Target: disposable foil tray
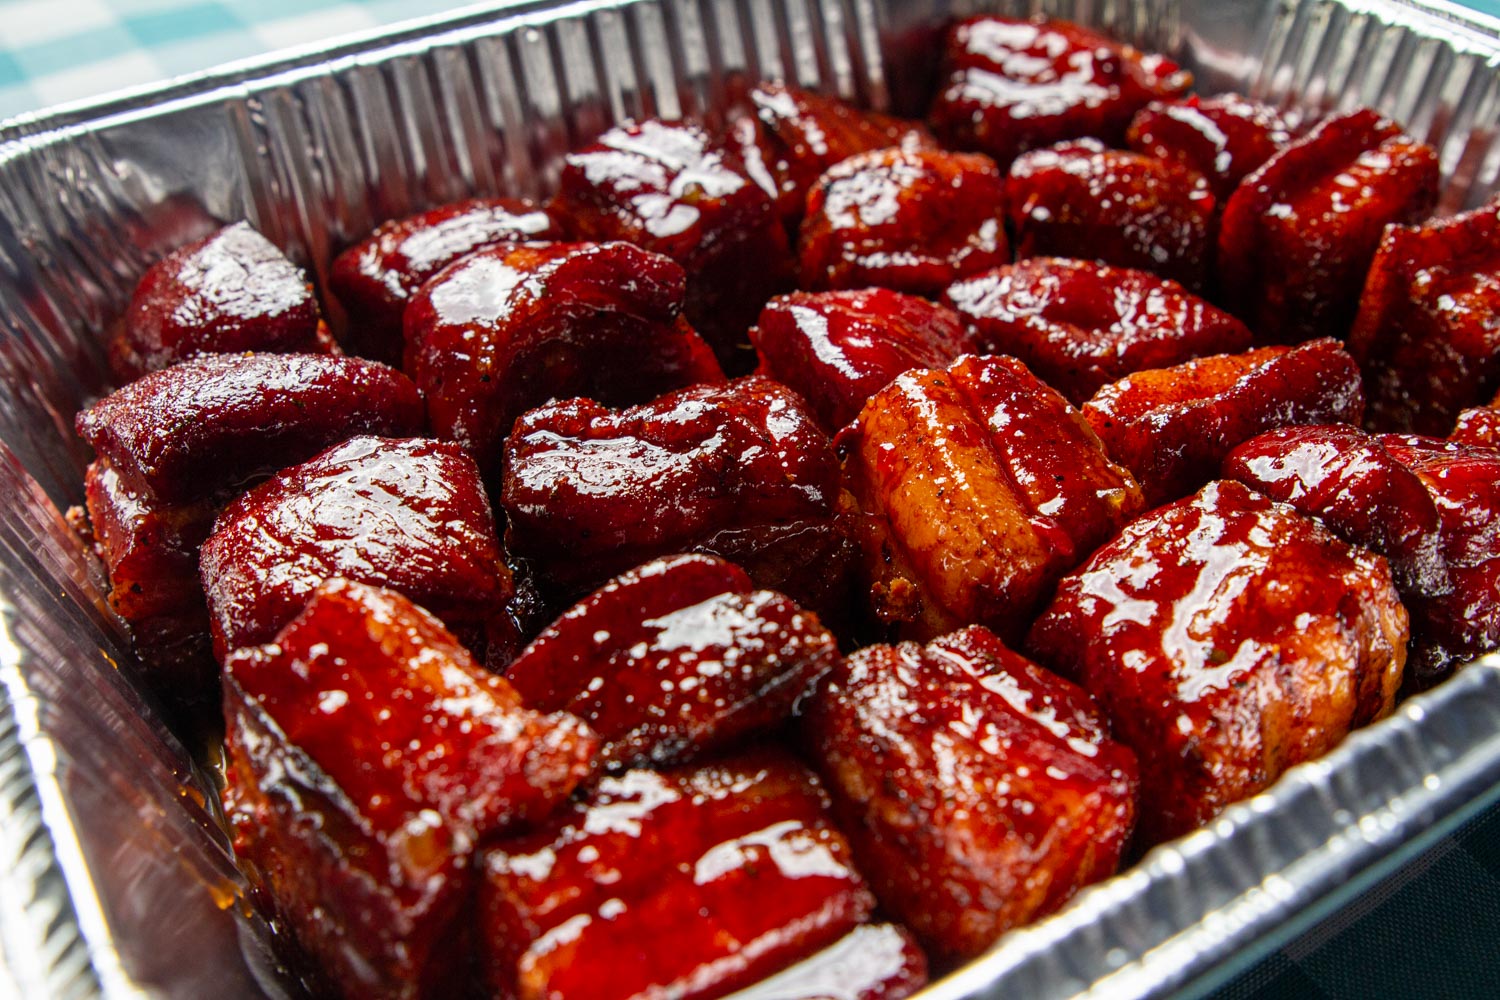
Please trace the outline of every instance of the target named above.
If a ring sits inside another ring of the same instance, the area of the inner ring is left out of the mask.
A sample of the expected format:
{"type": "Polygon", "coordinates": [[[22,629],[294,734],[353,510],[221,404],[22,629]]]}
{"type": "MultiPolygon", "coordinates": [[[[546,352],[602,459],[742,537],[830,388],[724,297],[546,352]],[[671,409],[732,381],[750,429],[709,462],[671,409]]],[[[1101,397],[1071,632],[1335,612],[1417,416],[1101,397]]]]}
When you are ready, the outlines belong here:
{"type": "MultiPolygon", "coordinates": [[[[627,115],[718,117],[728,95],[752,80],[776,77],[882,108],[919,113],[946,21],[981,10],[1062,15],[1173,55],[1194,71],[1204,92],[1233,88],[1273,102],[1321,110],[1375,105],[1440,150],[1447,213],[1480,204],[1495,190],[1500,169],[1500,24],[1437,2],[1294,0],[1111,0],[995,5],[920,0],[596,0],[493,5],[316,50],[298,51],[96,104],[15,120],[0,131],[0,996],[239,998],[286,994],[288,980],[269,957],[266,925],[249,909],[212,806],[212,784],[138,686],[127,639],[102,599],[104,576],[59,514],[79,500],[87,450],[71,431],[74,413],[109,387],[100,339],[144,269],[161,254],[230,220],[246,218],[322,281],[334,253],[384,219],[471,194],[546,195],[565,151],[627,115]]],[[[1272,788],[1077,899],[1057,916],[1005,937],[992,952],[929,989],[928,997],[1159,996],[1195,984],[1325,909],[1338,890],[1391,866],[1500,791],[1500,658],[1489,657],[1353,737],[1326,758],[1294,769],[1272,788]]]]}

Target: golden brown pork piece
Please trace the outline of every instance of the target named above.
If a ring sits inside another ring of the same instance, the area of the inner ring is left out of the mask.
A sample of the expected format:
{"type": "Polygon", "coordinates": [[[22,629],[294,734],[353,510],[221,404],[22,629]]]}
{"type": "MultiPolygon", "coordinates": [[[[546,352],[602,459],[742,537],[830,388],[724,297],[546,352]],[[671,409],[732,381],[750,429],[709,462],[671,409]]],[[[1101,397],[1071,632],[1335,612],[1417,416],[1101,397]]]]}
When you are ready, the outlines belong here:
{"type": "Polygon", "coordinates": [[[1028,634],[1027,649],[1039,661],[1080,682],[1103,705],[1115,737],[1136,751],[1141,763],[1140,841],[1146,846],[1196,829],[1230,804],[1265,789],[1290,766],[1323,755],[1355,728],[1390,713],[1402,678],[1409,624],[1384,559],[1345,544],[1311,520],[1233,481],[1215,481],[1193,496],[1143,515],[1060,583],[1055,600],[1028,634]]]}
{"type": "Polygon", "coordinates": [[[967,624],[984,624],[1006,636],[1023,629],[1036,605],[1047,598],[1055,581],[1143,507],[1140,489],[1128,471],[1110,461],[1081,415],[1013,358],[966,356],[944,369],[908,371],[870,399],[858,418],[839,435],[847,488],[865,516],[860,519],[871,611],[903,637],[931,638],[967,624]]]}
{"type": "Polygon", "coordinates": [[[1145,490],[1148,503],[1157,504],[1183,497],[1217,475],[1223,458],[1237,445],[1265,431],[1284,426],[1304,424],[1358,423],[1364,409],[1359,369],[1335,340],[1323,339],[1292,347],[1272,346],[1239,354],[1210,356],[1169,368],[1141,371],[1104,387],[1081,409],[1111,457],[1131,469],[1145,490]]]}

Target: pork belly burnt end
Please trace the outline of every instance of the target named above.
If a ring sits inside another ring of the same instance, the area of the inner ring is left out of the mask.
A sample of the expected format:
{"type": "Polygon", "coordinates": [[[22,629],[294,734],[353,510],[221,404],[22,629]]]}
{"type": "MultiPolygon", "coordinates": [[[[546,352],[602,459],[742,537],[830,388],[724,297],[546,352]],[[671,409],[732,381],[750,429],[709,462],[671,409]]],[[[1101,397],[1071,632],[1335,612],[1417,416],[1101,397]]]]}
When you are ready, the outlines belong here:
{"type": "Polygon", "coordinates": [[[918,297],[881,289],[816,293],[796,292],[770,301],[749,334],[761,360],[758,373],[777,379],[797,392],[815,413],[821,426],[831,434],[855,418],[869,397],[908,369],[943,367],[964,353],[974,353],[975,339],[952,310],[918,297]]]}
{"type": "Polygon", "coordinates": [[[928,115],[938,136],[955,147],[986,152],[1003,168],[1024,151],[1076,138],[1094,137],[1118,146],[1133,115],[1151,100],[1182,96],[1192,83],[1191,75],[1163,56],[1144,53],[1073,23],[1046,20],[1020,21],[982,15],[955,24],[947,35],[938,93],[928,115]]]}
{"type": "Polygon", "coordinates": [[[807,193],[825,170],[855,154],[888,147],[912,149],[936,148],[935,140],[921,123],[854,108],[835,98],[771,82],[754,87],[747,97],[748,111],[732,125],[730,133],[748,174],[775,203],[777,213],[793,236],[804,212],[807,193]]]}
{"type": "Polygon", "coordinates": [[[1368,399],[1367,424],[1378,431],[1406,431],[1442,436],[1451,432],[1460,410],[1486,402],[1500,385],[1500,327],[1495,318],[1500,311],[1500,199],[1472,212],[1418,226],[1392,226],[1386,229],[1372,263],[1348,348],[1365,373],[1368,399]]]}
{"type": "Polygon", "coordinates": [[[486,858],[480,921],[490,988],[499,996],[519,1000],[566,998],[597,1000],[646,996],[704,998],[725,995],[835,942],[869,917],[875,901],[850,861],[848,844],[829,819],[827,795],[811,774],[782,751],[764,750],[665,773],[639,770],[602,779],[588,797],[576,800],[535,831],[496,842],[486,858]]]}
{"type": "Polygon", "coordinates": [[[1011,354],[1078,406],[1102,387],[1135,371],[1178,364],[1203,355],[1247,350],[1251,345],[1251,332],[1238,320],[1192,294],[1177,283],[1146,272],[1078,260],[1042,257],[1022,261],[951,285],[942,297],[973,330],[983,353],[1011,354]]]}
{"type": "Polygon", "coordinates": [[[1225,206],[1218,241],[1218,284],[1225,307],[1245,321],[1263,342],[1294,343],[1320,336],[1344,337],[1354,319],[1362,286],[1386,224],[1418,222],[1430,212],[1438,196],[1439,166],[1437,152],[1402,132],[1400,127],[1367,109],[1330,117],[1270,159],[1242,182],[1225,206]]]}
{"type": "Polygon", "coordinates": [[[1474,407],[1461,412],[1450,439],[1456,442],[1470,445],[1500,449],[1500,396],[1487,406],[1474,407]]]}
{"type": "Polygon", "coordinates": [[[1084,691],[1008,650],[991,631],[972,626],[929,643],[865,647],[835,670],[811,702],[805,720],[814,758],[834,797],[835,813],[883,907],[913,930],[936,958],[963,959],[978,955],[1005,931],[1052,912],[1084,885],[1113,874],[1132,829],[1138,778],[1134,754],[1109,738],[1100,712],[1084,691]]]}
{"type": "Polygon", "coordinates": [[[241,649],[225,661],[226,773],[224,803],[238,855],[339,995],[347,997],[446,997],[460,994],[474,974],[467,909],[477,874],[474,853],[478,838],[543,818],[590,773],[594,741],[586,726],[568,715],[544,715],[525,709],[507,682],[479,668],[438,621],[393,592],[337,581],[324,585],[271,645],[241,649]]]}
{"type": "Polygon", "coordinates": [[[496,474],[505,438],[519,414],[556,398],[587,396],[613,406],[646,401],[667,391],[701,382],[719,382],[724,378],[711,350],[680,317],[686,280],[682,268],[666,257],[620,242],[601,244],[556,243],[500,246],[479,250],[444,271],[420,289],[406,311],[406,367],[425,395],[433,433],[464,446],[488,475],[496,474]]]}
{"type": "Polygon", "coordinates": [[[1220,204],[1231,195],[1243,179],[1287,145],[1296,133],[1296,118],[1267,105],[1236,94],[1228,93],[1206,98],[1194,95],[1174,101],[1154,101],[1135,115],[1127,132],[1127,144],[1132,150],[1163,160],[1172,160],[1204,176],[1220,204]]]}
{"type": "Polygon", "coordinates": [[[792,287],[793,263],[783,228],[768,195],[747,176],[737,153],[693,123],[648,120],[615,125],[589,146],[567,157],[551,208],[577,238],[598,241],[622,240],[674,259],[687,271],[685,315],[712,347],[727,372],[742,373],[754,363],[743,335],[767,299],[792,287]]]}
{"type": "Polygon", "coordinates": [[[424,283],[443,268],[475,250],[498,243],[561,240],[565,233],[548,211],[522,199],[490,198],[459,201],[380,225],[369,236],[340,253],[331,264],[328,283],[349,316],[345,344],[350,352],[397,365],[403,357],[402,317],[407,304],[424,283]]]}
{"type": "Polygon", "coordinates": [[[1140,371],[1101,389],[1081,410],[1111,456],[1132,470],[1152,505],[1181,498],[1213,478],[1231,448],[1265,431],[1284,426],[1301,424],[1358,423],[1364,410],[1359,370],[1336,340],[1322,339],[1293,347],[1273,346],[1238,354],[1207,357],[1170,368],[1140,371]]]}
{"type": "Polygon", "coordinates": [[[1141,764],[1140,842],[1147,846],[1198,828],[1230,804],[1263,790],[1290,766],[1323,755],[1353,729],[1389,713],[1402,678],[1408,623],[1383,559],[1342,542],[1311,520],[1232,481],[1217,481],[1189,498],[1143,515],[1060,583],[1055,600],[1028,634],[1027,649],[1037,660],[1080,682],[1102,705],[1115,737],[1135,750],[1141,764]]]}
{"type": "Polygon", "coordinates": [[[602,740],[600,759],[611,767],[661,766],[684,762],[781,723],[797,703],[838,660],[837,642],[815,617],[778,593],[755,590],[745,571],[715,557],[689,553],[655,560],[621,575],[571,609],[538,636],[505,673],[528,706],[545,711],[565,709],[588,722],[602,740]]]}
{"type": "Polygon", "coordinates": [[[1007,182],[1008,217],[1014,231],[1017,258],[1047,256],[1089,259],[1118,266],[1148,270],[1201,292],[1206,284],[1213,260],[1213,220],[1216,201],[1203,176],[1179,163],[1107,148],[1095,140],[1080,140],[1024,154],[1013,163],[1007,182]]]}
{"type": "Polygon", "coordinates": [[[698,386],[672,393],[644,405],[616,411],[588,400],[568,400],[533,410],[521,418],[507,443],[501,504],[508,518],[507,540],[512,552],[530,562],[543,593],[555,603],[577,597],[625,570],[662,554],[690,551],[711,552],[745,567],[758,586],[784,592],[821,614],[844,601],[843,572],[850,555],[844,529],[836,520],[840,472],[830,442],[797,396],[771,379],[752,375],[720,386],[698,386]]]}
{"type": "Polygon", "coordinates": [[[839,434],[847,487],[863,513],[861,536],[871,612],[900,635],[927,639],[967,624],[983,624],[1005,635],[1018,635],[1058,578],[1142,508],[1141,492],[1128,471],[1111,463],[1081,415],[1013,358],[964,356],[945,369],[907,372],[872,398],[856,421],[839,434]]]}
{"type": "Polygon", "coordinates": [[[824,172],[810,192],[797,248],[801,287],[810,290],[847,289],[879,286],[919,295],[935,295],[954,280],[1006,263],[1010,258],[1004,230],[1004,180],[992,161],[980,155],[891,148],[852,156],[824,172]]]}
{"type": "Polygon", "coordinates": [[[215,653],[220,659],[235,648],[267,642],[298,613],[315,589],[326,579],[341,577],[395,590],[434,613],[467,641],[477,644],[486,621],[499,613],[512,591],[511,579],[475,463],[453,444],[428,440],[364,437],[351,439],[277,475],[235,501],[221,515],[200,553],[200,571],[209,606],[215,653]]]}
{"type": "Polygon", "coordinates": [[[107,352],[115,376],[125,382],[202,353],[252,351],[283,353],[335,353],[334,342],[321,322],[317,301],[304,274],[250,224],[241,221],[171,253],[148,269],[136,287],[126,311],[111,334],[107,352]]]}

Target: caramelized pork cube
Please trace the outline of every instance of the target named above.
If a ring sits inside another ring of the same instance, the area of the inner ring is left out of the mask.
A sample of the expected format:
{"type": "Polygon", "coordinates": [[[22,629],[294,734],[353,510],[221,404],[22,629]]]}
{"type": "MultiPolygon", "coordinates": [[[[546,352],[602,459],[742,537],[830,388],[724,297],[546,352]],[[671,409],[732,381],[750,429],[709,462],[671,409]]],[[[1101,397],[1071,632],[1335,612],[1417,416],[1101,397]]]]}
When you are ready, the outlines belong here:
{"type": "Polygon", "coordinates": [[[127,309],[112,333],[107,349],[113,372],[123,383],[202,353],[252,351],[280,353],[335,353],[335,344],[320,319],[317,301],[305,276],[273,243],[242,221],[170,253],[147,270],[136,287],[127,309]]]}
{"type": "Polygon", "coordinates": [[[1105,147],[1095,140],[1086,139],[1025,153],[1013,163],[1007,183],[1008,213],[1015,235],[1017,257],[1071,257],[1151,271],[1200,292],[1204,288],[1212,264],[1215,199],[1202,175],[1178,163],[1105,147]]]}
{"type": "Polygon", "coordinates": [[[602,244],[555,243],[499,246],[478,250],[434,278],[415,295],[406,312],[406,367],[423,391],[433,432],[464,447],[488,474],[496,471],[503,441],[520,413],[556,398],[587,396],[613,406],[644,402],[670,390],[724,378],[711,350],[680,317],[686,280],[682,268],[664,256],[619,242],[602,244]]]}
{"type": "Polygon", "coordinates": [[[824,172],[809,194],[798,247],[801,286],[807,290],[852,289],[874,285],[919,295],[934,295],[954,280],[1006,263],[1009,259],[1003,221],[1004,180],[988,157],[931,150],[891,148],[851,156],[824,172]]]}
{"type": "Polygon", "coordinates": [[[237,853],[336,991],[344,997],[445,997],[466,989],[470,970],[466,908],[477,877],[474,852],[478,838],[544,819],[590,772],[594,740],[585,726],[573,717],[530,712],[504,680],[481,669],[436,619],[393,592],[335,580],[319,588],[306,607],[269,645],[238,650],[225,662],[226,780],[224,799],[237,853]]]}
{"type": "Polygon", "coordinates": [[[147,375],[119,389],[77,416],[77,432],[131,484],[163,503],[181,504],[236,491],[266,473],[305,460],[342,439],[361,434],[400,436],[420,432],[423,422],[421,399],[414,384],[402,373],[377,363],[354,358],[288,354],[205,355],[147,375]]]}
{"type": "Polygon", "coordinates": [[[1207,357],[1169,368],[1140,371],[1103,388],[1081,409],[1110,456],[1133,471],[1152,505],[1183,497],[1215,476],[1224,458],[1237,445],[1265,431],[1284,426],[1359,422],[1364,408],[1359,370],[1337,341],[1325,338],[1293,347],[1273,346],[1238,354],[1207,357]]]}
{"type": "Polygon", "coordinates": [[[528,706],[545,711],[565,709],[589,723],[602,740],[600,760],[617,768],[678,764],[781,723],[816,681],[838,661],[837,643],[816,617],[778,593],[755,590],[745,571],[714,557],[691,554],[658,559],[621,575],[575,606],[539,635],[505,673],[528,706]]]}
{"type": "Polygon", "coordinates": [[[943,301],[952,306],[973,331],[983,352],[1013,355],[1075,405],[1081,405],[1103,386],[1139,370],[1171,366],[1208,354],[1236,352],[1251,347],[1251,332],[1238,320],[1192,294],[1177,283],[1146,272],[1082,261],[1056,258],[1031,258],[954,284],[945,291],[943,301]]]}
{"type": "Polygon", "coordinates": [[[687,272],[685,316],[713,348],[725,370],[740,374],[754,363],[743,336],[766,300],[792,285],[793,263],[782,225],[767,194],[748,177],[736,152],[692,123],[648,120],[616,124],[585,149],[567,156],[552,209],[578,238],[597,241],[623,240],[676,260],[687,272]]]}
{"type": "Polygon", "coordinates": [[[748,96],[749,113],[735,122],[730,133],[741,155],[748,175],[770,196],[782,221],[792,233],[803,215],[807,193],[824,171],[854,154],[890,147],[913,149],[936,148],[935,140],[921,123],[854,108],[838,99],[772,82],[753,87],[748,96]]]}
{"type": "Polygon", "coordinates": [[[1500,449],[1500,401],[1486,406],[1470,408],[1460,413],[1450,440],[1469,445],[1500,449]]]}
{"type": "Polygon", "coordinates": [[[854,419],[869,397],[908,369],[943,367],[962,354],[974,352],[975,340],[952,310],[918,297],[881,289],[791,294],[770,301],[749,334],[761,360],[758,372],[776,379],[796,391],[815,413],[821,426],[831,434],[854,419]]]}
{"type": "Polygon", "coordinates": [[[501,610],[513,587],[476,466],[457,446],[438,441],[361,436],[329,449],[306,462],[284,470],[227,506],[200,551],[200,572],[209,607],[216,657],[242,647],[267,642],[299,612],[320,584],[336,576],[392,589],[417,602],[460,633],[477,629],[501,610]]]}
{"type": "Polygon", "coordinates": [[[965,959],[982,953],[1003,932],[1056,910],[1082,886],[1113,874],[1132,829],[1138,778],[1134,754],[1109,738],[1101,715],[1086,692],[1008,650],[992,632],[972,626],[929,643],[865,647],[836,669],[811,703],[805,720],[814,758],[834,797],[836,814],[882,906],[912,929],[936,958],[965,959]]]}
{"type": "Polygon", "coordinates": [[[1206,98],[1194,95],[1172,101],[1154,101],[1136,114],[1125,136],[1130,149],[1158,159],[1174,161],[1204,176],[1220,204],[1231,195],[1244,178],[1289,144],[1296,132],[1297,119],[1270,106],[1231,92],[1206,98]]]}
{"type": "Polygon", "coordinates": [[[868,924],[856,928],[838,941],[809,958],[734,994],[732,1000],[902,1000],[920,990],[928,982],[928,963],[925,955],[911,934],[897,924],[868,924]]]}
{"type": "Polygon", "coordinates": [[[759,587],[783,591],[821,613],[820,593],[848,559],[842,527],[835,520],[839,486],[839,466],[829,440],[794,393],[767,378],[752,375],[720,386],[699,386],[671,393],[645,405],[615,411],[588,400],[568,400],[532,410],[520,419],[506,446],[501,503],[508,517],[508,542],[515,554],[531,562],[542,592],[554,601],[582,594],[624,571],[659,555],[686,551],[711,552],[744,566],[759,587]]]}
{"type": "Polygon", "coordinates": [[[1419,222],[1435,205],[1439,176],[1438,154],[1371,110],[1359,110],[1328,118],[1266,162],[1244,180],[1225,204],[1218,241],[1217,272],[1223,303],[1266,342],[1295,343],[1319,336],[1345,336],[1355,316],[1361,290],[1386,224],[1419,222]]]}
{"type": "Polygon", "coordinates": [[[1135,750],[1141,762],[1140,840],[1146,846],[1196,829],[1230,804],[1262,791],[1292,765],[1321,756],[1353,729],[1389,713],[1402,679],[1409,623],[1383,559],[1339,540],[1315,522],[1235,482],[1218,480],[1191,497],[1144,514],[1060,583],[1054,600],[1029,633],[1026,648],[1037,660],[1080,682],[1102,704],[1115,737],[1135,750]]]}
{"type": "Polygon", "coordinates": [[[1440,541],[1438,512],[1422,480],[1398,461],[1376,437],[1349,425],[1284,427],[1253,438],[1232,450],[1223,462],[1223,474],[1320,521],[1342,539],[1387,557],[1403,599],[1440,592],[1448,586],[1440,541]]]}
{"type": "Polygon", "coordinates": [[[412,216],[386,222],[361,241],[341,252],[330,265],[329,286],[349,315],[345,345],[351,352],[392,364],[400,363],[403,356],[403,312],[422,285],[446,266],[480,248],[500,243],[562,240],[564,230],[546,210],[520,198],[479,198],[450,203],[412,216]]]}
{"type": "Polygon", "coordinates": [[[518,1000],[668,996],[681,999],[719,997],[837,942],[869,917],[875,901],[850,861],[848,843],[829,820],[827,795],[812,775],[782,751],[765,750],[665,773],[638,770],[603,779],[586,799],[576,800],[535,831],[498,841],[487,855],[480,900],[483,943],[489,986],[497,995],[518,1000]]]}
{"type": "Polygon", "coordinates": [[[1118,146],[1133,115],[1151,100],[1179,97],[1191,86],[1192,76],[1162,55],[1147,54],[1076,24],[1040,18],[1021,21],[986,15],[959,22],[948,31],[939,88],[928,117],[939,137],[954,147],[984,151],[1004,167],[1024,151],[1071,139],[1093,136],[1118,146]]]}
{"type": "Polygon", "coordinates": [[[1479,655],[1500,649],[1500,488],[1500,450],[1416,436],[1382,435],[1379,442],[1400,462],[1415,473],[1431,495],[1439,516],[1442,551],[1449,587],[1445,592],[1411,598],[1413,621],[1413,687],[1426,686],[1479,655]]]}
{"type": "Polygon", "coordinates": [[[1368,397],[1367,424],[1374,429],[1436,435],[1450,434],[1460,410],[1486,402],[1500,386],[1500,326],[1494,319],[1500,311],[1500,198],[1472,212],[1415,226],[1388,226],[1371,263],[1348,348],[1364,372],[1368,397]]]}
{"type": "Polygon", "coordinates": [[[964,356],[945,369],[908,371],[872,398],[856,420],[839,434],[847,487],[866,516],[862,534],[871,611],[900,634],[928,639],[966,624],[983,624],[1010,636],[1022,629],[1058,578],[1142,508],[1141,492],[1129,472],[1111,462],[1081,415],[1013,358],[964,356]]]}

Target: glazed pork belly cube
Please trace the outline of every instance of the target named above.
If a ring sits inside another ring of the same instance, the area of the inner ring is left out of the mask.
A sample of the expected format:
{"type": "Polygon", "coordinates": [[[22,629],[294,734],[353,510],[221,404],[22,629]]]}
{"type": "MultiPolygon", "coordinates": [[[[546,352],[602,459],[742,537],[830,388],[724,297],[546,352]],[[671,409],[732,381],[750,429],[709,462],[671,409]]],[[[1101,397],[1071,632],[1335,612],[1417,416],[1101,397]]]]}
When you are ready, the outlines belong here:
{"type": "Polygon", "coordinates": [[[935,295],[954,280],[1006,263],[1010,258],[1004,228],[1004,178],[989,158],[980,155],[951,153],[937,150],[890,148],[851,156],[824,172],[810,191],[797,247],[801,287],[814,291],[878,286],[915,295],[935,295]]]}
{"type": "Polygon", "coordinates": [[[857,153],[889,147],[912,149],[936,148],[936,142],[923,124],[853,107],[835,98],[773,82],[758,85],[747,95],[748,112],[734,122],[729,131],[749,175],[772,200],[783,223],[793,235],[804,212],[807,193],[826,169],[857,153]]]}
{"type": "Polygon", "coordinates": [[[231,498],[281,465],[299,462],[354,433],[411,434],[422,427],[422,405],[415,386],[401,373],[372,362],[343,357],[279,354],[205,355],[140,378],[79,413],[75,428],[98,453],[86,476],[86,504],[94,537],[111,576],[110,606],[129,624],[137,651],[159,694],[174,701],[191,701],[212,691],[214,670],[209,652],[209,619],[198,575],[198,548],[211,531],[215,516],[231,498]]]}
{"type": "Polygon", "coordinates": [[[1128,471],[1112,463],[1078,411],[1013,358],[969,356],[943,369],[908,371],[875,395],[839,437],[847,487],[858,505],[869,606],[877,620],[899,635],[925,640],[968,624],[983,624],[1005,635],[1017,636],[1058,579],[1143,507],[1140,490],[1128,471]]]}
{"type": "Polygon", "coordinates": [[[424,392],[430,424],[436,436],[456,441],[473,456],[487,475],[497,474],[502,445],[518,415],[555,398],[587,396],[611,406],[645,402],[665,392],[701,382],[721,382],[724,376],[711,350],[681,317],[686,277],[681,267],[670,259],[624,242],[597,244],[552,243],[498,246],[479,250],[434,277],[413,298],[406,311],[406,369],[424,392]]]}
{"type": "Polygon", "coordinates": [[[219,659],[237,648],[267,642],[299,612],[321,582],[338,577],[395,590],[429,610],[470,643],[479,645],[487,621],[501,612],[512,591],[511,577],[476,466],[456,445],[440,441],[359,436],[327,450],[304,463],[287,468],[227,506],[200,552],[200,574],[208,601],[215,654],[219,659]]]}
{"type": "Polygon", "coordinates": [[[1368,404],[1365,421],[1371,429],[1441,436],[1450,433],[1461,410],[1486,402],[1500,386],[1500,327],[1495,318],[1500,311],[1500,202],[1500,198],[1473,212],[1416,226],[1388,226],[1373,259],[1349,342],[1349,350],[1364,371],[1368,404]]]}
{"type": "Polygon", "coordinates": [[[852,865],[848,843],[830,820],[827,795],[812,774],[782,751],[768,749],[667,772],[637,770],[602,779],[587,797],[575,800],[535,830],[495,842],[486,856],[479,923],[489,988],[507,1000],[593,1000],[653,996],[683,999],[720,997],[834,944],[870,917],[876,901],[852,865]]]}
{"type": "Polygon", "coordinates": [[[975,353],[976,340],[952,310],[912,295],[873,289],[813,293],[795,292],[769,301],[749,335],[761,360],[758,373],[774,378],[797,392],[817,416],[820,425],[831,434],[854,419],[870,396],[908,369],[943,367],[965,353],[975,353]]]}
{"type": "Polygon", "coordinates": [[[317,301],[305,275],[272,243],[243,221],[229,226],[169,254],[146,271],[136,287],[125,312],[112,331],[107,348],[111,369],[123,383],[203,353],[254,351],[281,353],[336,353],[337,349],[321,319],[317,301]]]}
{"type": "Polygon", "coordinates": [[[1204,176],[1220,204],[1231,195],[1243,179],[1288,145],[1297,132],[1297,117],[1232,92],[1205,98],[1194,95],[1172,101],[1153,101],[1134,116],[1125,139],[1131,150],[1159,159],[1174,161],[1204,176]]]}
{"type": "Polygon", "coordinates": [[[1036,660],[1081,683],[1103,707],[1115,738],[1132,748],[1141,761],[1140,843],[1148,846],[1200,827],[1230,804],[1262,791],[1292,765],[1324,755],[1353,729],[1390,713],[1402,678],[1409,624],[1384,559],[1340,541],[1314,521],[1235,482],[1215,481],[1193,496],[1144,514],[1062,581],[1052,603],[1031,629],[1025,648],[1036,660]]]}
{"type": "Polygon", "coordinates": [[[463,994],[474,975],[469,909],[478,875],[476,851],[479,838],[543,820],[590,773],[594,741],[586,726],[570,716],[530,712],[506,682],[480,668],[436,619],[393,592],[338,580],[323,585],[270,645],[240,649],[225,661],[226,783],[223,797],[237,855],[305,951],[318,961],[327,991],[346,997],[446,997],[463,994]]]}
{"type": "Polygon", "coordinates": [[[893,924],[868,924],[859,926],[839,940],[811,957],[734,994],[732,1000],[901,1000],[919,991],[928,982],[928,963],[925,955],[909,931],[893,924]]]}
{"type": "Polygon", "coordinates": [[[1142,271],[1077,260],[1041,257],[1024,260],[954,284],[944,292],[943,301],[952,306],[973,331],[982,352],[1015,356],[1075,405],[1081,405],[1103,386],[1143,369],[1167,367],[1205,355],[1243,351],[1251,346],[1251,332],[1238,320],[1192,294],[1176,282],[1142,271]]]}
{"type": "Polygon", "coordinates": [[[715,554],[745,567],[758,587],[781,591],[825,617],[847,598],[842,581],[851,553],[839,512],[839,465],[828,439],[800,399],[786,387],[759,375],[720,384],[692,387],[625,410],[612,410],[590,400],[566,400],[524,414],[507,443],[501,503],[508,518],[507,539],[512,551],[531,565],[541,592],[551,603],[569,602],[624,571],[660,555],[692,551],[715,554]]]}
{"type": "Polygon", "coordinates": [[[938,136],[953,147],[981,151],[993,157],[1003,168],[1024,151],[1072,139],[1092,136],[1119,146],[1133,115],[1151,100],[1180,97],[1190,88],[1193,77],[1164,56],[1146,53],[1073,23],[1039,18],[1028,21],[985,15],[958,22],[947,33],[937,95],[928,116],[938,136]]]}
{"type": "Polygon", "coordinates": [[[839,659],[837,643],[815,616],[776,592],[756,590],[744,570],[713,556],[686,554],[656,559],[618,577],[568,611],[538,636],[508,668],[505,675],[529,707],[544,711],[566,710],[586,721],[601,738],[600,761],[616,768],[664,766],[684,762],[758,732],[770,731],[790,716],[794,706],[839,659]]]}
{"type": "Polygon", "coordinates": [[[476,198],[443,205],[425,212],[383,223],[372,234],[338,254],[330,266],[329,287],[347,313],[348,323],[344,346],[352,353],[399,365],[403,356],[403,315],[407,305],[424,283],[448,265],[478,249],[500,243],[561,240],[564,235],[561,225],[543,208],[520,198],[476,198]]]}
{"type": "Polygon", "coordinates": [[[810,703],[804,722],[813,757],[834,798],[836,814],[882,906],[914,931],[936,959],[957,960],[979,955],[1005,931],[1055,911],[1082,886],[1113,874],[1133,828],[1138,780],[1135,755],[1109,737],[1101,714],[1086,692],[1005,647],[992,632],[972,626],[922,645],[865,646],[834,671],[810,703]]]}
{"type": "Polygon", "coordinates": [[[1450,440],[1463,444],[1500,449],[1500,395],[1487,406],[1473,407],[1460,413],[1450,440]]]}
{"type": "Polygon", "coordinates": [[[784,230],[770,198],[746,173],[740,157],[725,143],[691,122],[626,121],[609,129],[592,144],[566,157],[558,191],[550,207],[576,238],[601,242],[621,240],[676,260],[687,272],[685,316],[710,344],[726,370],[740,375],[754,363],[743,336],[768,298],[792,287],[793,263],[784,230]]]}
{"type": "Polygon", "coordinates": [[[1008,216],[1014,231],[1016,257],[1070,257],[1150,271],[1202,292],[1212,267],[1214,214],[1217,203],[1203,175],[1176,162],[1105,147],[1094,139],[1083,139],[1023,154],[1012,165],[1007,182],[1008,216]]]}
{"type": "Polygon", "coordinates": [[[1218,239],[1217,276],[1223,304],[1248,324],[1263,342],[1294,343],[1321,336],[1345,337],[1354,319],[1365,278],[1387,224],[1416,222],[1426,217],[1436,202],[1439,177],[1438,154],[1371,110],[1357,110],[1326,119],[1247,176],[1225,205],[1218,239]]]}
{"type": "Polygon", "coordinates": [[[1210,356],[1169,368],[1139,371],[1101,389],[1081,410],[1112,458],[1131,469],[1153,505],[1183,497],[1216,476],[1223,458],[1237,445],[1265,431],[1283,426],[1304,424],[1359,423],[1364,408],[1359,370],[1337,341],[1325,338],[1292,347],[1270,346],[1239,354],[1210,356]]]}

